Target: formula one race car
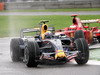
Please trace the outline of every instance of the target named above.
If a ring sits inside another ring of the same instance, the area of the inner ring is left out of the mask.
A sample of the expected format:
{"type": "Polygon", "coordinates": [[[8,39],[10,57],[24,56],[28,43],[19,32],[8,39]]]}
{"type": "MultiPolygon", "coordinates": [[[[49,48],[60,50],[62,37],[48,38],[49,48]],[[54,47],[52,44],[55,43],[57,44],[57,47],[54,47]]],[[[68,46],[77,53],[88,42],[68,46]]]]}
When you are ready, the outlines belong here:
{"type": "MultiPolygon", "coordinates": [[[[73,59],[75,59],[75,60],[78,64],[82,65],[87,63],[89,59],[89,54],[88,45],[84,38],[78,38],[73,40],[71,39],[67,36],[63,34],[57,35],[55,35],[54,31],[54,27],[48,27],[48,25],[46,23],[49,21],[41,21],[39,25],[41,27],[37,28],[29,28],[23,29],[21,30],[21,34],[20,38],[14,38],[11,40],[10,47],[10,51],[11,57],[13,62],[17,62],[21,61],[25,62],[27,67],[37,67],[37,65],[43,63],[41,62],[47,63],[47,61],[50,61],[62,63],[64,64],[69,61],[73,59]],[[27,37],[26,35],[27,33],[31,33],[32,32],[36,32],[36,34],[35,35],[30,37],[29,34],[27,37]]],[[[76,30],[75,36],[77,34],[78,34],[76,30]]],[[[82,31],[81,33],[83,34],[82,31]]]]}
{"type": "Polygon", "coordinates": [[[92,20],[81,20],[82,24],[85,29],[86,30],[90,30],[91,33],[92,31],[93,41],[94,43],[97,39],[100,44],[100,29],[97,28],[100,27],[100,26],[96,27],[90,27],[88,26],[92,23],[100,23],[100,19],[96,19],[92,20]]]}
{"type": "MultiPolygon", "coordinates": [[[[72,17],[74,17],[72,21],[73,23],[74,24],[69,26],[71,27],[67,27],[63,29],[57,31],[56,34],[63,34],[61,33],[65,34],[71,38],[73,38],[75,33],[77,30],[81,31],[81,29],[84,33],[85,38],[86,40],[89,45],[93,43],[97,43],[97,40],[100,44],[100,29],[97,28],[99,27],[89,27],[89,24],[92,23],[100,23],[100,19],[88,20],[80,20],[80,18],[76,17],[79,15],[72,15],[72,17]],[[87,24],[88,24],[88,25],[87,26],[87,24]]],[[[84,38],[79,31],[77,35],[76,38],[77,36],[80,37],[84,38]],[[78,35],[78,34],[79,34],[80,35],[78,35]]]]}

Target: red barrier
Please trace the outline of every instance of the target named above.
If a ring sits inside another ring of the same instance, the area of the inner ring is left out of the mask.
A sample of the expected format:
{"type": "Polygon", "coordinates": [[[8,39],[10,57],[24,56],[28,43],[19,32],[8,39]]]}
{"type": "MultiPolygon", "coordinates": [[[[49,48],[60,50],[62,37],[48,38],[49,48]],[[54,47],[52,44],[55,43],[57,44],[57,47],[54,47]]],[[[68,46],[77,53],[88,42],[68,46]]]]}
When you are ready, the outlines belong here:
{"type": "Polygon", "coordinates": [[[0,11],[4,10],[4,3],[2,2],[0,2],[0,11]]]}

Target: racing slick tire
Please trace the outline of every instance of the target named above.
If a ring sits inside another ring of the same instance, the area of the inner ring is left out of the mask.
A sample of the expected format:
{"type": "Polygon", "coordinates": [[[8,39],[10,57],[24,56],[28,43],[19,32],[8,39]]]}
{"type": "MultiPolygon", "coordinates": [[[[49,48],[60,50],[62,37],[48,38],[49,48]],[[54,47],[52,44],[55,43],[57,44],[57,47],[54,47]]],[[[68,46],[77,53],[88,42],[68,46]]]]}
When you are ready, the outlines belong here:
{"type": "Polygon", "coordinates": [[[37,42],[28,41],[27,44],[27,46],[25,48],[24,55],[24,59],[27,67],[37,67],[38,63],[39,64],[36,60],[38,60],[40,55],[39,44],[38,46],[37,42]]]}
{"type": "Polygon", "coordinates": [[[74,39],[82,38],[86,38],[84,36],[84,32],[81,30],[77,30],[74,35],[74,39]]]}
{"type": "Polygon", "coordinates": [[[100,42],[100,37],[99,39],[99,44],[100,42]]]}
{"type": "Polygon", "coordinates": [[[97,38],[99,43],[100,43],[100,37],[97,38]]]}
{"type": "Polygon", "coordinates": [[[84,38],[80,38],[75,40],[75,45],[76,47],[79,52],[76,58],[75,59],[76,62],[80,65],[86,64],[88,62],[89,58],[89,50],[88,45],[85,39],[84,38]]]}
{"type": "Polygon", "coordinates": [[[23,54],[21,47],[20,49],[20,45],[24,45],[24,43],[22,39],[20,38],[15,38],[11,40],[10,45],[10,52],[11,58],[13,62],[17,62],[22,61],[21,56],[22,58],[23,54]]]}

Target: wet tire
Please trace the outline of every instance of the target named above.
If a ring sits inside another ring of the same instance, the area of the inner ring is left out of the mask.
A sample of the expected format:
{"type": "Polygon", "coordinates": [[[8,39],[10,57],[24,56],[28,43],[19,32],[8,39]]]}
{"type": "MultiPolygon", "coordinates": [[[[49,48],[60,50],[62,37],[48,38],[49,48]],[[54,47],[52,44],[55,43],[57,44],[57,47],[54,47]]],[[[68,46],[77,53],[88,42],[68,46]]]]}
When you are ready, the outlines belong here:
{"type": "Polygon", "coordinates": [[[81,30],[77,30],[74,35],[74,39],[82,38],[86,38],[84,36],[84,32],[81,30]]]}
{"type": "Polygon", "coordinates": [[[89,59],[89,50],[88,45],[85,39],[83,38],[79,38],[81,39],[76,39],[75,41],[75,45],[78,51],[80,51],[78,55],[75,59],[75,61],[78,63],[76,64],[82,65],[87,63],[89,59]]]}
{"type": "Polygon", "coordinates": [[[28,41],[27,44],[26,48],[25,46],[24,59],[27,67],[37,67],[38,63],[39,64],[36,60],[38,60],[40,55],[40,52],[39,47],[37,43],[37,42],[28,41]]]}
{"type": "Polygon", "coordinates": [[[11,58],[13,62],[17,62],[22,61],[21,57],[23,56],[22,49],[21,51],[20,45],[23,45],[24,43],[22,39],[18,38],[15,38],[11,40],[10,45],[10,52],[11,58]]]}

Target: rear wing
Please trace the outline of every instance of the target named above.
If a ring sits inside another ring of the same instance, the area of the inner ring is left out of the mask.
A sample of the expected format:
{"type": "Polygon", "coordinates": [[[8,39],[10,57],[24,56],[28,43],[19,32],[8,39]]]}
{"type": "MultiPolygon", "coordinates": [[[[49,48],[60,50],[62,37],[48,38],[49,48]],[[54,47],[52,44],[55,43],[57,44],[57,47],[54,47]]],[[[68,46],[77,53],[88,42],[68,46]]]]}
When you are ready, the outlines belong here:
{"type": "MultiPolygon", "coordinates": [[[[24,33],[37,32],[41,32],[41,28],[24,28],[26,29],[21,29],[20,33],[20,37],[23,38],[24,38],[24,33]]],[[[54,32],[55,32],[55,28],[53,27],[48,27],[48,30],[54,32]]]]}
{"type": "Polygon", "coordinates": [[[27,28],[20,30],[25,33],[32,32],[36,32],[40,31],[40,28],[27,28]]]}
{"type": "Polygon", "coordinates": [[[22,29],[20,32],[20,37],[23,38],[24,37],[24,33],[36,32],[40,32],[40,28],[24,28],[26,29],[22,29]]]}
{"type": "Polygon", "coordinates": [[[83,24],[94,23],[100,23],[100,19],[94,19],[92,20],[81,20],[82,25],[83,24]]]}

